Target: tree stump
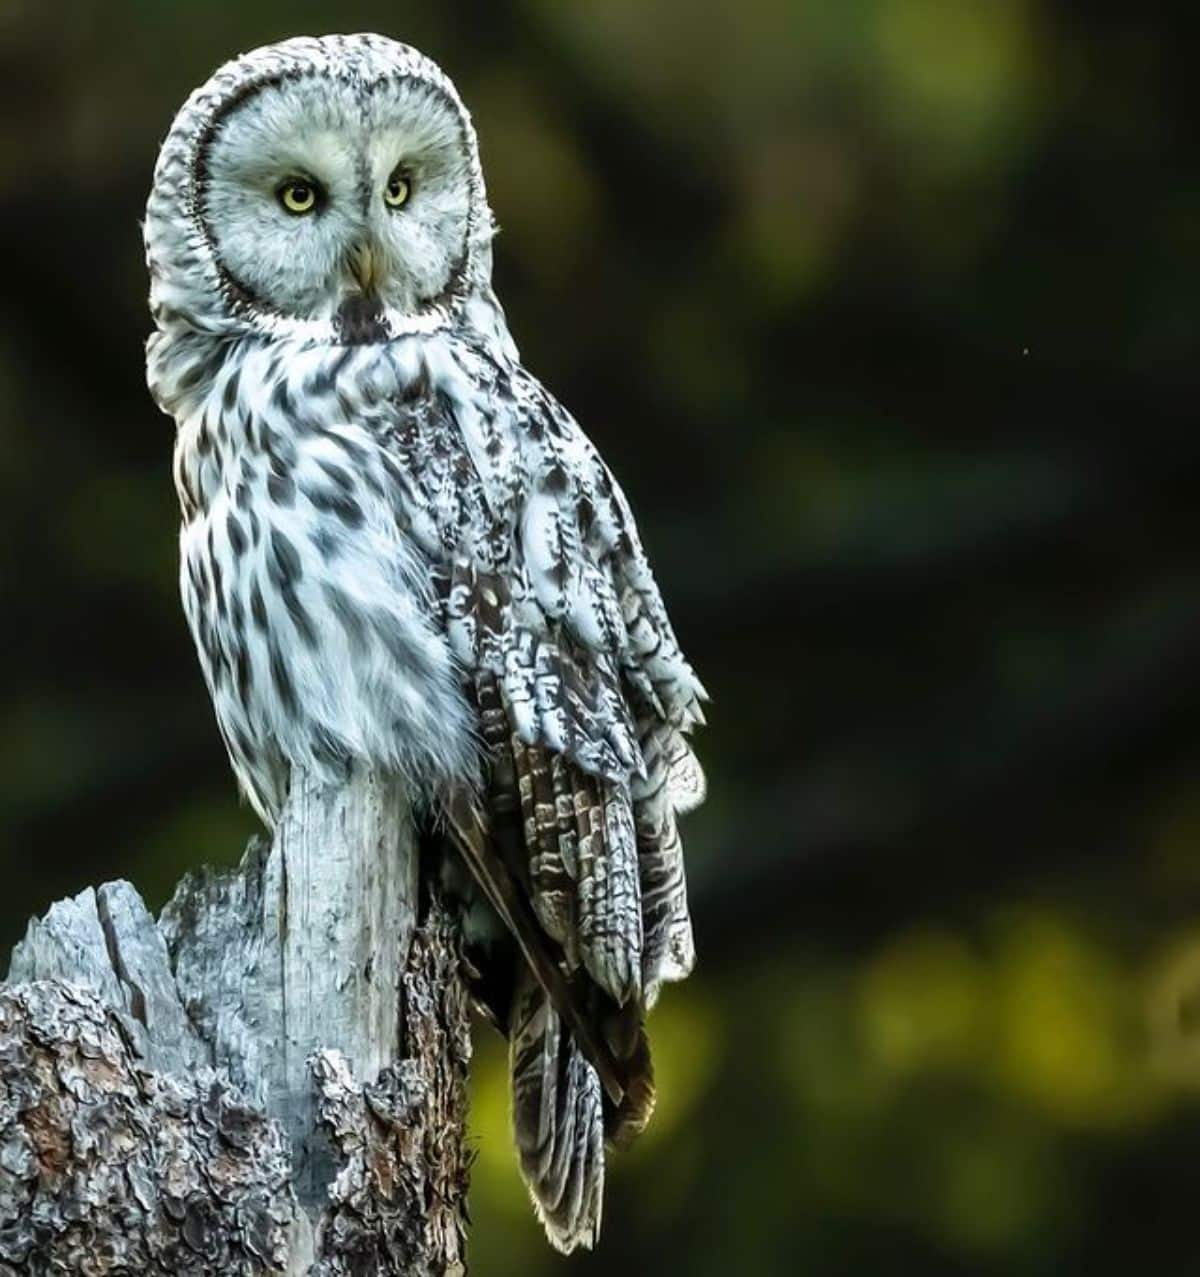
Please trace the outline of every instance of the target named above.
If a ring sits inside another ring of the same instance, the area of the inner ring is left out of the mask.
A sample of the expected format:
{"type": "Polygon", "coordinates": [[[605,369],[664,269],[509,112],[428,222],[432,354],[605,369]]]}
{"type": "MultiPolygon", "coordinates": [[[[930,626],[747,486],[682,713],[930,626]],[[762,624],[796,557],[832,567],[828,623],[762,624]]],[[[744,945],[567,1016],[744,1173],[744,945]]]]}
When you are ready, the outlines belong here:
{"type": "Polygon", "coordinates": [[[202,871],[184,878],[156,923],[129,883],[110,883],[54,905],[14,950],[6,987],[0,989],[0,1273],[287,1275],[445,1274],[465,1272],[466,1075],[470,1046],[467,998],[460,978],[456,931],[434,895],[419,909],[416,848],[409,805],[396,783],[359,771],[332,788],[298,773],[272,843],[254,839],[235,872],[202,871]]]}

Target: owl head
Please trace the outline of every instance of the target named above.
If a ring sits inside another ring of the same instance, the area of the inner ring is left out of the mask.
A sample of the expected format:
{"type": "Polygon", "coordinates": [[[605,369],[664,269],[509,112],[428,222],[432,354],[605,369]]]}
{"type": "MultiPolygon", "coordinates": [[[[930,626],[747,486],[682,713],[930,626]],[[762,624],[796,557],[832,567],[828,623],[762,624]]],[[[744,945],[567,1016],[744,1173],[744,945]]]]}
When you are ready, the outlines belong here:
{"type": "Polygon", "coordinates": [[[447,321],[488,278],[492,227],[471,119],[452,84],[430,60],[409,47],[373,34],[295,39],[260,49],[228,63],[190,97],[177,116],[160,154],[144,225],[152,308],[160,330],[178,327],[232,334],[254,332],[345,342],[373,340],[429,329],[447,321]]]}

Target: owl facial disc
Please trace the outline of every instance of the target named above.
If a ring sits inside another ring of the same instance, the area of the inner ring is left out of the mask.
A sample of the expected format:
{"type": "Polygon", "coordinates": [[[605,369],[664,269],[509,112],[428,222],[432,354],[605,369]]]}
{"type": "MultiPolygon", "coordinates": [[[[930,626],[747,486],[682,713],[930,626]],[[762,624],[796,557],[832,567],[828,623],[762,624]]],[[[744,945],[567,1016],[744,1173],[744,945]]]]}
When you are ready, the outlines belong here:
{"type": "Polygon", "coordinates": [[[162,150],[146,220],[155,309],[196,329],[338,341],[373,340],[441,327],[459,314],[473,292],[488,284],[492,227],[471,119],[449,79],[427,58],[406,46],[375,35],[291,40],[256,51],[224,66],[184,104],[162,150]]]}

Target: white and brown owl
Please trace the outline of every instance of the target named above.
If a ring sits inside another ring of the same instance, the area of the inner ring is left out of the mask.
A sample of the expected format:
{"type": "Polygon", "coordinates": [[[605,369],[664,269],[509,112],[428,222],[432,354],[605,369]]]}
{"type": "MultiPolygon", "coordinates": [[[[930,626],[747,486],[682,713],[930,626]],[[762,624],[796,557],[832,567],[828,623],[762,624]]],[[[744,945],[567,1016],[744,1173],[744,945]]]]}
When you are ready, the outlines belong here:
{"type": "Polygon", "coordinates": [[[493,229],[472,122],[450,81],[417,51],[375,35],[290,40],[223,66],[182,108],[161,150],[144,226],[155,331],[148,343],[148,381],[158,405],[176,420],[175,479],[182,510],[182,597],[223,737],[241,786],[268,825],[277,820],[294,766],[337,780],[354,762],[401,776],[419,800],[428,867],[458,891],[474,992],[510,1040],[515,1136],[522,1168],[551,1240],[564,1251],[594,1242],[600,1222],[605,1141],[621,1143],[642,1129],[654,1099],[644,1019],[663,982],[686,977],[694,958],[677,815],[703,798],[703,778],[685,737],[702,718],[703,689],[679,649],[622,491],[576,422],[522,365],[490,283],[493,229]]]}

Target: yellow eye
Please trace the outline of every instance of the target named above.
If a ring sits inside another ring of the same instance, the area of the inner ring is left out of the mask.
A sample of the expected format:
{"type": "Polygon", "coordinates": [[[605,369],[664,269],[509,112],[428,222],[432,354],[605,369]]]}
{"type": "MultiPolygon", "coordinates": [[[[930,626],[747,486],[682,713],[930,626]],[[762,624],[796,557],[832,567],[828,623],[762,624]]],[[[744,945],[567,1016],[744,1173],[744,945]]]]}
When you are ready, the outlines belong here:
{"type": "Polygon", "coordinates": [[[284,208],[290,213],[297,215],[307,214],[315,208],[317,200],[317,192],[314,184],[303,179],[290,179],[279,188],[278,197],[284,208]]]}
{"type": "Polygon", "coordinates": [[[407,202],[410,194],[410,180],[401,173],[397,172],[390,178],[384,192],[385,203],[392,208],[400,208],[407,202]]]}

